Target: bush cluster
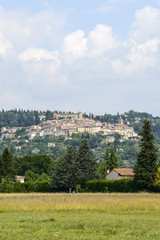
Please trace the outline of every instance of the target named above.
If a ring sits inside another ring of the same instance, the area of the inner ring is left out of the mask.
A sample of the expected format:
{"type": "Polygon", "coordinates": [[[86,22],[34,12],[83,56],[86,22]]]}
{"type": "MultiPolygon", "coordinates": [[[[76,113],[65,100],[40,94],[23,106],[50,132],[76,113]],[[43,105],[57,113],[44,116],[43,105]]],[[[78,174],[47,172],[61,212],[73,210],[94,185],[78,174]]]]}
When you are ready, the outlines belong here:
{"type": "Polygon", "coordinates": [[[87,181],[85,184],[84,191],[89,192],[137,192],[138,190],[134,182],[134,180],[126,179],[122,179],[120,180],[95,180],[87,181]]]}
{"type": "MultiPolygon", "coordinates": [[[[138,192],[139,190],[134,181],[135,180],[126,179],[123,179],[119,180],[91,180],[86,182],[81,192],[125,192],[123,193],[132,192],[138,192]]],[[[37,182],[28,182],[22,183],[18,182],[12,183],[3,182],[5,183],[0,183],[0,192],[3,193],[20,193],[39,192],[45,192],[43,193],[52,192],[59,192],[60,190],[52,188],[49,182],[50,181],[43,181],[37,182]]],[[[154,184],[150,190],[152,192],[160,192],[160,183],[156,183],[158,184],[154,184]]],[[[61,189],[61,191],[66,192],[66,189],[61,189]]]]}
{"type": "Polygon", "coordinates": [[[0,192],[7,193],[20,193],[25,192],[23,193],[32,192],[51,192],[54,190],[51,187],[49,182],[47,181],[42,181],[40,182],[28,182],[22,183],[18,182],[12,183],[3,182],[5,183],[0,183],[0,192]]]}

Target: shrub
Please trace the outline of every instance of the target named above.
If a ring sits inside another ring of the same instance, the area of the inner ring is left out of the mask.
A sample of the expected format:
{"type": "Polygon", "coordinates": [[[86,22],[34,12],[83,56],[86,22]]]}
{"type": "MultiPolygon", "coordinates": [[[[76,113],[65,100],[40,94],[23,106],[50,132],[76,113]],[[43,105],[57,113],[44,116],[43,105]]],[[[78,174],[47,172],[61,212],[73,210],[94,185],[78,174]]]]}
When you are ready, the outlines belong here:
{"type": "Polygon", "coordinates": [[[120,180],[94,180],[88,181],[86,182],[84,187],[84,191],[89,192],[137,192],[138,190],[133,180],[127,179],[122,179],[120,180]]]}
{"type": "Polygon", "coordinates": [[[18,182],[14,183],[11,184],[10,182],[11,187],[12,185],[12,192],[20,193],[21,192],[26,192],[26,190],[24,184],[20,183],[21,182],[18,182]]]}
{"type": "Polygon", "coordinates": [[[156,181],[153,185],[152,188],[152,192],[160,192],[160,181],[156,181]]]}
{"type": "Polygon", "coordinates": [[[52,189],[50,184],[49,181],[43,181],[37,182],[36,180],[35,185],[35,192],[52,192],[52,189]]]}
{"type": "Polygon", "coordinates": [[[17,182],[13,183],[9,183],[3,182],[5,183],[0,183],[0,192],[9,193],[18,192],[16,193],[21,192],[52,192],[52,189],[48,181],[42,181],[40,182],[29,182],[21,183],[17,182]]]}

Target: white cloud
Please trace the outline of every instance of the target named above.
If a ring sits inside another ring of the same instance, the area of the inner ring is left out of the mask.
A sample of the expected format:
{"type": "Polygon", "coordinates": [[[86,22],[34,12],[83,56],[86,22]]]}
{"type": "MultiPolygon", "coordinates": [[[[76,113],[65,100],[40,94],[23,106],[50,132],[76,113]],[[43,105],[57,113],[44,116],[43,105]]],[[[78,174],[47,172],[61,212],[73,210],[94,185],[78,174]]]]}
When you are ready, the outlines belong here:
{"type": "Polygon", "coordinates": [[[119,45],[119,41],[113,36],[113,32],[111,27],[107,25],[98,24],[94,29],[89,32],[88,36],[85,37],[85,33],[81,30],[79,30],[68,35],[64,38],[62,49],[62,52],[64,56],[65,60],[68,64],[71,64],[78,60],[82,58],[93,58],[105,54],[105,53],[114,49],[119,45]]]}
{"type": "MultiPolygon", "coordinates": [[[[61,42],[63,33],[63,29],[65,21],[65,15],[64,17],[60,14],[55,13],[53,10],[46,10],[33,14],[31,14],[24,10],[5,11],[4,9],[0,8],[0,58],[4,57],[6,62],[0,59],[1,63],[1,67],[0,78],[10,86],[9,82],[15,82],[17,83],[12,85],[16,88],[23,85],[26,87],[27,85],[39,82],[40,86],[46,81],[46,86],[53,84],[61,79],[59,77],[55,78],[55,74],[56,74],[59,68],[61,63],[58,50],[47,50],[50,49],[55,49],[61,42]],[[6,75],[7,70],[5,70],[8,66],[12,67],[12,71],[11,68],[6,75]],[[14,80],[13,76],[18,76],[14,80]]],[[[61,82],[64,82],[64,77],[61,82]]]]}
{"type": "Polygon", "coordinates": [[[110,78],[114,78],[116,77],[121,79],[123,78],[127,79],[134,73],[138,73],[147,71],[147,69],[152,69],[157,66],[158,62],[157,53],[158,55],[160,39],[157,37],[150,38],[140,42],[135,39],[130,37],[123,42],[120,42],[118,38],[113,35],[113,31],[111,27],[107,25],[98,24],[94,29],[89,32],[88,36],[85,37],[85,33],[81,30],[79,30],[65,37],[63,45],[63,54],[65,51],[65,61],[70,64],[70,74],[82,68],[86,75],[89,74],[85,71],[92,71],[94,76],[98,74],[103,75],[106,73],[106,68],[110,75],[110,78]],[[75,65],[77,60],[81,61],[75,65]]]}
{"type": "Polygon", "coordinates": [[[135,20],[132,25],[133,30],[130,33],[130,37],[136,40],[137,41],[142,42],[150,39],[151,38],[155,37],[155,36],[160,38],[160,11],[159,9],[147,6],[142,9],[136,11],[135,16],[135,20]]]}
{"type": "Polygon", "coordinates": [[[132,75],[131,74],[135,73],[142,72],[150,68],[153,68],[157,66],[158,62],[157,54],[158,50],[158,46],[160,42],[160,39],[156,38],[154,38],[142,43],[138,44],[135,40],[131,39],[127,40],[124,44],[124,54],[119,58],[112,60],[111,61],[113,67],[115,71],[120,76],[124,76],[127,78],[132,75]],[[127,50],[126,54],[125,50],[127,50]]]}
{"type": "Polygon", "coordinates": [[[2,32],[0,32],[0,56],[4,58],[5,57],[6,57],[7,53],[8,55],[11,49],[12,51],[13,46],[11,42],[7,40],[5,40],[5,39],[2,32]]]}
{"type": "Polygon", "coordinates": [[[44,49],[40,49],[33,48],[29,49],[28,49],[19,55],[19,58],[21,61],[28,62],[26,61],[31,62],[44,62],[51,61],[56,62],[59,66],[60,62],[59,59],[59,55],[58,51],[52,52],[50,52],[44,49]]]}
{"type": "Polygon", "coordinates": [[[22,51],[26,48],[33,47],[43,47],[46,45],[52,47],[57,47],[62,39],[63,32],[63,28],[65,23],[65,16],[56,13],[52,10],[45,10],[31,15],[26,11],[24,10],[6,11],[0,7],[0,32],[3,37],[5,41],[11,43],[14,47],[16,53],[22,51]]]}
{"type": "Polygon", "coordinates": [[[99,55],[101,55],[108,51],[110,51],[116,48],[119,44],[115,37],[113,36],[113,32],[111,27],[106,25],[99,24],[91,31],[90,32],[88,38],[88,42],[89,54],[91,57],[95,57],[99,55]]]}
{"type": "Polygon", "coordinates": [[[50,52],[44,49],[28,49],[19,55],[18,59],[21,61],[22,61],[24,69],[26,72],[26,74],[29,74],[31,82],[40,81],[40,79],[44,78],[43,81],[46,81],[46,85],[48,83],[53,83],[54,81],[53,75],[57,73],[56,72],[60,66],[61,62],[59,58],[59,53],[58,51],[50,52]]]}
{"type": "MultiPolygon", "coordinates": [[[[117,103],[126,104],[126,99],[124,95],[129,95],[133,96],[132,87],[135,93],[137,85],[144,83],[151,73],[156,76],[155,79],[159,80],[159,67],[160,59],[159,55],[160,33],[160,10],[155,8],[145,7],[136,11],[134,23],[128,36],[123,43],[114,33],[114,29],[110,26],[105,24],[98,24],[86,33],[83,29],[75,31],[65,35],[63,30],[65,19],[58,14],[51,10],[43,11],[31,15],[25,11],[12,11],[7,12],[0,8],[0,74],[2,95],[0,99],[5,106],[11,102],[16,108],[20,104],[26,106],[34,106],[34,108],[44,105],[51,106],[53,102],[63,110],[63,106],[71,106],[70,109],[80,106],[81,110],[90,109],[94,111],[94,105],[97,109],[104,108],[104,102],[109,104],[108,109],[112,109],[117,103]],[[8,88],[8,94],[4,91],[8,88]],[[113,97],[114,91],[117,96],[113,97]],[[95,96],[98,96],[95,101],[95,96]]],[[[112,4],[120,3],[119,0],[112,2],[112,4]]],[[[149,81],[148,86],[152,85],[149,81]]]]}
{"type": "Polygon", "coordinates": [[[137,48],[143,52],[145,54],[149,53],[148,54],[156,53],[158,50],[158,46],[160,42],[160,39],[156,38],[151,39],[149,40],[144,43],[138,45],[137,48]]]}
{"type": "Polygon", "coordinates": [[[85,33],[81,30],[77,30],[79,31],[74,32],[71,34],[67,35],[64,39],[63,46],[62,45],[62,50],[64,57],[65,61],[69,64],[73,63],[74,61],[79,60],[79,59],[84,57],[86,53],[87,49],[87,39],[83,36],[85,36],[85,33]]]}

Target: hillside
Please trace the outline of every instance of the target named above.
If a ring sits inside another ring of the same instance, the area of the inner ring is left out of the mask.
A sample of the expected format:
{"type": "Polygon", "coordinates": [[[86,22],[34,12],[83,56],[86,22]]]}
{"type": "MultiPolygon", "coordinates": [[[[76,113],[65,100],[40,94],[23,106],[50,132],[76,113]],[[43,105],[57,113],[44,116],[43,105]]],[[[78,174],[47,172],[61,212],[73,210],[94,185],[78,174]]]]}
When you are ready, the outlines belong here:
{"type": "Polygon", "coordinates": [[[79,113],[52,112],[48,110],[41,112],[36,111],[14,110],[6,111],[2,110],[0,114],[1,140],[0,145],[0,151],[1,153],[7,144],[14,156],[24,156],[28,154],[32,155],[37,154],[48,154],[55,160],[59,157],[65,154],[66,148],[69,144],[75,147],[78,147],[82,139],[86,138],[98,161],[102,158],[107,145],[109,146],[113,145],[119,159],[120,167],[133,167],[135,163],[137,153],[139,149],[138,138],[137,134],[141,128],[143,119],[147,118],[151,121],[153,132],[155,136],[156,147],[160,148],[160,117],[153,117],[151,114],[132,111],[127,112],[121,115],[115,115],[107,114],[101,115],[88,114],[84,113],[82,117],[79,113]]]}

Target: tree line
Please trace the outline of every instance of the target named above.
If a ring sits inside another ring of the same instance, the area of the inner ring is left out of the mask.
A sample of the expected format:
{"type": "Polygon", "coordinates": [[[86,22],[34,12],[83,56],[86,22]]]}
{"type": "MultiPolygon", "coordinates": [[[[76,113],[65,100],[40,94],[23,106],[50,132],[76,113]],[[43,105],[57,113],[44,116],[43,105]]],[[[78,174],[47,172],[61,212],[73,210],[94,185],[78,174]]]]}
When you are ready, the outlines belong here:
{"type": "MultiPolygon", "coordinates": [[[[48,155],[35,155],[31,156],[29,155],[22,158],[14,158],[12,154],[6,146],[0,158],[0,180],[2,183],[6,181],[11,183],[15,181],[15,175],[25,175],[27,181],[33,182],[36,181],[48,181],[55,191],[66,191],[69,189],[74,189],[78,186],[78,188],[83,187],[87,181],[97,179],[105,179],[106,173],[119,166],[118,160],[113,147],[109,148],[107,147],[101,161],[97,163],[93,153],[86,139],[83,139],[78,149],[72,146],[68,146],[65,155],[57,159],[56,161],[51,159],[48,155]]],[[[156,185],[160,190],[160,177],[159,164],[157,152],[154,142],[154,136],[151,129],[150,123],[148,120],[144,120],[142,129],[140,132],[140,150],[137,157],[137,161],[134,167],[135,176],[133,182],[137,186],[139,190],[154,190],[156,185]]]]}
{"type": "Polygon", "coordinates": [[[51,159],[48,155],[44,155],[38,154],[33,156],[29,155],[21,158],[14,158],[12,154],[6,146],[0,158],[0,181],[15,182],[15,175],[20,175],[26,177],[26,181],[30,181],[31,182],[37,180],[50,180],[52,187],[58,190],[65,190],[70,188],[74,188],[78,184],[83,185],[85,181],[93,179],[98,177],[97,167],[97,163],[95,159],[94,155],[89,146],[88,142],[84,139],[81,144],[78,150],[72,146],[68,146],[67,150],[65,155],[57,159],[56,161],[51,159]]]}

